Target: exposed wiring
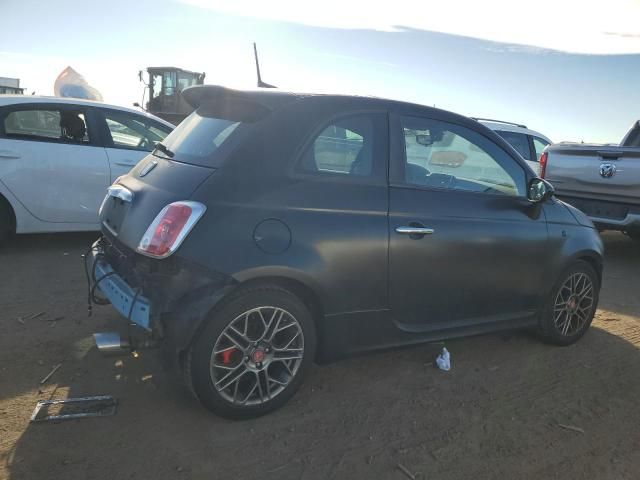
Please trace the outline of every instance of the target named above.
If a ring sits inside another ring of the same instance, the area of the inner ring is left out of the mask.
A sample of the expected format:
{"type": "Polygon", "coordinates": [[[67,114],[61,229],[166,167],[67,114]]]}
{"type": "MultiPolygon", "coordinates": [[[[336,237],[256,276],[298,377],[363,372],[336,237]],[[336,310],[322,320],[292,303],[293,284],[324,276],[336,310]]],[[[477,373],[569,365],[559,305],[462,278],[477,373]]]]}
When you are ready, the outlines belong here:
{"type": "Polygon", "coordinates": [[[131,333],[131,327],[133,310],[136,303],[141,290],[139,286],[134,294],[127,318],[127,332],[129,345],[133,345],[134,344],[133,339],[131,333]]]}
{"type": "Polygon", "coordinates": [[[83,256],[84,268],[88,291],[87,302],[88,316],[92,316],[93,304],[102,305],[106,305],[110,302],[108,300],[96,297],[95,292],[96,287],[106,278],[116,273],[114,271],[106,273],[98,279],[96,279],[96,269],[99,259],[104,256],[100,247],[100,245],[96,246],[92,246],[83,256]],[[90,275],[87,263],[87,257],[94,252],[98,252],[92,266],[91,273],[90,275]]]}

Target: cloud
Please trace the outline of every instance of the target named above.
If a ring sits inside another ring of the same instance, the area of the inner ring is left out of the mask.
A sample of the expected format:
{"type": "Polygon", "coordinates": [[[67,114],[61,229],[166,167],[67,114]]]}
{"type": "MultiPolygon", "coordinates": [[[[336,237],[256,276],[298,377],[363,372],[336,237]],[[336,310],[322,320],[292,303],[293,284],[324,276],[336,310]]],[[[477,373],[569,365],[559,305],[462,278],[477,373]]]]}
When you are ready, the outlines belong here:
{"type": "Polygon", "coordinates": [[[347,29],[365,29],[385,31],[398,31],[397,25],[404,25],[416,29],[467,36],[475,38],[574,53],[595,54],[617,54],[640,53],[640,38],[633,34],[612,35],[601,32],[635,31],[640,13],[640,3],[632,0],[608,0],[606,10],[600,0],[537,0],[535,6],[529,3],[530,10],[524,9],[511,0],[449,0],[445,2],[426,2],[422,0],[405,0],[401,2],[381,2],[377,3],[347,2],[343,0],[324,0],[320,2],[304,2],[289,0],[233,0],[176,0],[181,3],[222,13],[261,19],[267,21],[278,21],[317,27],[347,29]]]}
{"type": "Polygon", "coordinates": [[[636,33],[630,33],[610,32],[603,32],[604,35],[616,36],[624,38],[640,38],[640,33],[634,34],[636,33]]]}

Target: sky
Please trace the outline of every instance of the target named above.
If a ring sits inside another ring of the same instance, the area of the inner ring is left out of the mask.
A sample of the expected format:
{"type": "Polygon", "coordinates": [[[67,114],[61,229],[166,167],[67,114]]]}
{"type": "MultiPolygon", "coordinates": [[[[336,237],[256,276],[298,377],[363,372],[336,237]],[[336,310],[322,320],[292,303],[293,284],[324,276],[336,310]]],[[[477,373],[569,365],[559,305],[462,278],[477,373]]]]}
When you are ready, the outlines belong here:
{"type": "Polygon", "coordinates": [[[207,73],[206,83],[253,88],[255,83],[252,42],[258,43],[263,80],[286,90],[371,95],[432,105],[466,115],[494,118],[523,123],[556,141],[619,142],[632,122],[640,118],[640,0],[577,1],[539,0],[534,3],[497,0],[471,0],[375,2],[263,0],[152,0],[68,1],[0,0],[3,22],[0,32],[0,76],[19,77],[27,92],[51,96],[56,75],[70,65],[103,94],[105,102],[126,105],[141,101],[143,89],[136,73],[149,66],[174,66],[207,73]]]}

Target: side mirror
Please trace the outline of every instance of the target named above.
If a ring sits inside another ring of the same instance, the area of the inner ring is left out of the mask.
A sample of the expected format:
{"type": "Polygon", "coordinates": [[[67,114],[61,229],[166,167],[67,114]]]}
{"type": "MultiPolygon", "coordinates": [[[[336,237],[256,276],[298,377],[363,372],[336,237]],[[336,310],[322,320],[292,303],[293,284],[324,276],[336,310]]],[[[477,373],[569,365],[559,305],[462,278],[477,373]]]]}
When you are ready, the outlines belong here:
{"type": "Polygon", "coordinates": [[[554,189],[552,185],[544,179],[538,178],[534,178],[529,181],[527,192],[527,197],[530,202],[535,203],[540,203],[544,202],[550,198],[554,193],[554,189]]]}

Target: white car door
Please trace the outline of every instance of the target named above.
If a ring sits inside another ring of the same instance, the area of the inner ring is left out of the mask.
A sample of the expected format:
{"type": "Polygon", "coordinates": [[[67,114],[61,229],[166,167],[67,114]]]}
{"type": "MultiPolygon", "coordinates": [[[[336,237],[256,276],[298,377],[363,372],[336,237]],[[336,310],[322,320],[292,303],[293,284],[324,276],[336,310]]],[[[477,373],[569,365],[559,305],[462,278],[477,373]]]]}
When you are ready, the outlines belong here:
{"type": "Polygon", "coordinates": [[[78,228],[86,228],[86,224],[98,224],[98,210],[110,181],[108,159],[104,150],[97,140],[94,123],[88,110],[80,105],[44,104],[22,104],[4,108],[1,116],[0,135],[0,180],[33,216],[45,222],[79,224],[78,228]]]}
{"type": "Polygon", "coordinates": [[[155,148],[155,144],[162,141],[171,131],[171,127],[155,121],[145,116],[129,112],[110,109],[99,109],[100,115],[106,125],[105,149],[108,157],[111,169],[111,181],[114,182],[119,176],[124,175],[155,148]]]}

